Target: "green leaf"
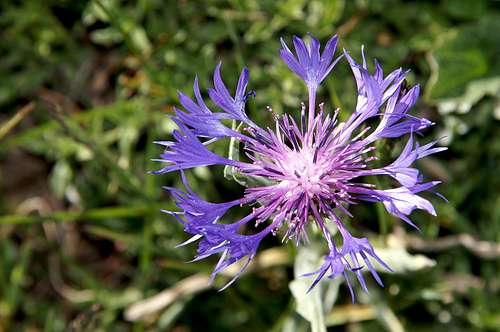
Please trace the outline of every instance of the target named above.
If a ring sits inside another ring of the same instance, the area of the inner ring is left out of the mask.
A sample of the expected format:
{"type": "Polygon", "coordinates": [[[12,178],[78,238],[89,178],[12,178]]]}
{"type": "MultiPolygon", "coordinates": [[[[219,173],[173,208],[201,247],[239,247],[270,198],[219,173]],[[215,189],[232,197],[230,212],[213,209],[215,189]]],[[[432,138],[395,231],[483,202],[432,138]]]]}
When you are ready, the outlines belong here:
{"type": "Polygon", "coordinates": [[[91,40],[95,43],[101,45],[106,46],[110,46],[117,43],[121,42],[123,39],[122,35],[119,30],[114,27],[108,27],[106,28],[105,28],[93,31],[90,35],[91,40]]]}
{"type": "Polygon", "coordinates": [[[320,257],[317,250],[310,247],[300,247],[297,254],[294,265],[294,273],[295,279],[288,285],[296,301],[297,306],[296,311],[303,317],[310,322],[312,331],[315,332],[326,332],[326,328],[319,284],[309,292],[307,291],[311,284],[311,280],[302,276],[304,274],[316,270],[320,264],[320,257]]]}
{"type": "Polygon", "coordinates": [[[482,0],[476,0],[472,1],[468,0],[446,0],[443,5],[449,14],[457,18],[463,18],[468,19],[473,18],[477,18],[484,14],[487,8],[486,1],[482,0]]]}
{"type": "Polygon", "coordinates": [[[475,80],[470,82],[466,85],[466,89],[463,95],[453,98],[448,98],[438,101],[437,106],[440,113],[445,114],[453,112],[462,113],[462,114],[467,113],[482,99],[487,96],[491,96],[500,99],[500,75],[499,77],[487,78],[475,80]]]}
{"type": "Polygon", "coordinates": [[[436,99],[460,95],[469,81],[483,77],[488,77],[498,76],[500,72],[500,59],[498,55],[500,51],[500,44],[494,31],[499,31],[500,27],[500,16],[492,14],[482,16],[480,20],[471,24],[463,25],[453,29],[448,30],[439,36],[437,43],[437,47],[429,54],[428,59],[432,74],[430,82],[432,86],[428,88],[427,94],[436,99]]]}
{"type": "MultiPolygon", "coordinates": [[[[376,247],[375,251],[377,254],[395,273],[402,274],[409,272],[434,267],[437,262],[424,255],[418,254],[411,254],[393,237],[389,237],[389,246],[385,247],[376,247]]],[[[388,272],[385,268],[373,260],[375,269],[376,269],[382,272],[388,272]]]]}
{"type": "Polygon", "coordinates": [[[443,97],[450,94],[454,93],[472,79],[478,78],[487,73],[488,69],[488,65],[487,60],[481,51],[474,49],[467,49],[460,52],[453,50],[439,50],[435,55],[439,68],[438,79],[436,83],[433,87],[431,95],[434,99],[443,97]]]}
{"type": "Polygon", "coordinates": [[[72,180],[73,176],[73,172],[71,167],[66,160],[62,159],[57,161],[51,173],[50,182],[52,190],[59,199],[63,198],[67,188],[70,184],[72,180]]]}

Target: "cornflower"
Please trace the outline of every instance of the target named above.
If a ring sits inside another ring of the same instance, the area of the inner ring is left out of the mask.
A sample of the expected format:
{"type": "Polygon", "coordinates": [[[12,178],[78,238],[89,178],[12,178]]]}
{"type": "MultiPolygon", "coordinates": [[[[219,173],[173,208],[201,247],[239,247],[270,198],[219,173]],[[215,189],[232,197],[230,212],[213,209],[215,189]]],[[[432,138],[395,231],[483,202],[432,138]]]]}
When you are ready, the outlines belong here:
{"type": "Polygon", "coordinates": [[[362,64],[357,63],[345,49],[342,56],[334,57],[338,39],[335,35],[327,43],[321,53],[319,41],[311,35],[309,44],[294,35],[293,42],[295,55],[282,39],[280,55],[288,67],[305,83],[308,93],[308,107],[302,102],[298,121],[288,113],[281,116],[274,114],[274,129],[261,127],[250,120],[245,111],[245,105],[254,92],[246,92],[250,74],[246,68],[242,70],[233,97],[222,80],[220,63],[216,66],[213,76],[213,88],[208,89],[208,96],[218,109],[216,113],[208,108],[201,94],[197,76],[194,81],[194,99],[179,91],[179,100],[184,110],[176,108],[172,119],[180,129],[173,132],[174,141],[157,141],[165,150],[156,161],[167,164],[155,174],[180,171],[186,191],[167,187],[180,211],[164,211],[177,219],[192,237],[181,245],[199,241],[195,261],[221,254],[212,274],[212,279],[225,268],[245,258],[240,271],[222,289],[232,284],[255,256],[262,239],[270,234],[283,234],[283,241],[293,240],[296,245],[307,242],[310,225],[315,224],[325,239],[329,251],[319,269],[308,274],[314,277],[310,290],[326,275],[330,278],[344,276],[354,301],[351,275],[356,277],[364,291],[368,291],[362,272],[364,268],[368,269],[377,283],[384,286],[373,264],[374,260],[391,272],[390,267],[377,255],[367,238],[355,238],[347,229],[340,215],[352,217],[347,207],[363,202],[381,202],[388,213],[415,227],[408,216],[417,208],[436,216],[432,203],[417,194],[437,186],[438,181],[425,182],[417,169],[411,166],[416,160],[445,149],[434,142],[421,146],[413,140],[413,135],[434,124],[430,121],[407,114],[419,97],[419,86],[408,87],[405,79],[408,72],[399,68],[386,75],[376,60],[373,74],[369,72],[362,48],[362,64]],[[226,203],[216,203],[205,201],[191,189],[183,171],[194,167],[221,165],[232,167],[242,176],[264,180],[261,185],[246,188],[241,198],[226,203]],[[316,105],[316,93],[321,83],[343,56],[347,60],[357,85],[357,102],[355,110],[344,123],[338,120],[339,108],[328,114],[323,103],[316,105]],[[399,157],[385,167],[375,167],[377,140],[400,137],[408,134],[409,138],[399,157]],[[212,143],[225,138],[232,138],[241,143],[248,158],[247,162],[225,158],[208,150],[212,143]],[[229,223],[220,222],[229,208],[252,204],[251,212],[239,220],[229,223]],[[392,189],[381,189],[365,181],[371,177],[380,175],[392,177],[398,185],[392,189]],[[336,244],[328,224],[335,225],[342,240],[340,245],[336,244]],[[245,224],[263,225],[253,234],[244,234],[245,224]],[[227,127],[223,120],[235,120],[240,126],[227,127]],[[373,118],[379,119],[378,124],[373,128],[366,123],[373,118]]]}

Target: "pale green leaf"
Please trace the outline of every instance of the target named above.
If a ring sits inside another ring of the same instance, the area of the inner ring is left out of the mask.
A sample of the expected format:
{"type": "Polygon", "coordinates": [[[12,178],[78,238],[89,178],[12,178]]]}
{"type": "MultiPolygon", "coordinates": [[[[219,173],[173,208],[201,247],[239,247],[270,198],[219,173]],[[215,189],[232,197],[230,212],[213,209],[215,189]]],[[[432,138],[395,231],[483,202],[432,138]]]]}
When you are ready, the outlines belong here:
{"type": "Polygon", "coordinates": [[[316,270],[320,263],[320,258],[317,251],[309,247],[300,247],[295,260],[294,269],[295,278],[289,285],[291,291],[296,301],[297,306],[296,311],[303,317],[310,322],[312,331],[315,332],[326,332],[323,308],[320,291],[320,287],[316,287],[309,292],[307,291],[312,281],[308,278],[300,277],[304,274],[316,270]]]}
{"type": "MultiPolygon", "coordinates": [[[[377,255],[396,273],[400,273],[402,274],[408,272],[434,267],[437,263],[433,260],[424,255],[418,254],[410,254],[405,248],[398,246],[393,247],[375,248],[377,255]]],[[[376,269],[383,272],[387,272],[387,270],[378,263],[374,262],[376,269]]]]}

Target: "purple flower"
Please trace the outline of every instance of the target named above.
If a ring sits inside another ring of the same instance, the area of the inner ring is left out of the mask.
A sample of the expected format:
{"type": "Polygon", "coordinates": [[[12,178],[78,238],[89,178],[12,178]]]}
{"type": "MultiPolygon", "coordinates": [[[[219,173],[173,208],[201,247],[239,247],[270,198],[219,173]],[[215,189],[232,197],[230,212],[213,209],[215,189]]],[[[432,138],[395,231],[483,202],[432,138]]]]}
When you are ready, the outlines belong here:
{"type": "Polygon", "coordinates": [[[303,40],[296,36],[293,37],[293,43],[297,56],[296,58],[283,39],[281,41],[282,49],[280,49],[280,53],[281,57],[288,67],[304,81],[309,88],[316,89],[319,85],[326,77],[340,59],[341,57],[334,60],[334,53],[336,48],[338,37],[335,35],[328,41],[321,55],[320,54],[320,44],[318,40],[311,35],[309,35],[311,41],[310,44],[306,44],[303,40]]]}
{"type": "MultiPolygon", "coordinates": [[[[337,57],[334,61],[334,55],[338,39],[337,35],[333,36],[327,43],[321,55],[320,54],[320,44],[318,40],[309,34],[310,40],[310,44],[306,44],[303,40],[296,36],[293,37],[293,42],[297,57],[295,57],[293,53],[281,37],[281,41],[282,49],[280,49],[280,54],[282,59],[292,71],[302,79],[308,88],[309,104],[310,109],[315,107],[315,99],[317,88],[330,72],[342,56],[337,57]]],[[[308,113],[311,116],[308,120],[310,126],[313,122],[312,113],[308,113]]]]}
{"type": "Polygon", "coordinates": [[[320,268],[313,272],[302,275],[306,277],[316,276],[308,291],[312,290],[323,277],[329,272],[328,278],[333,279],[338,276],[342,275],[346,281],[352,297],[354,300],[354,293],[351,282],[348,272],[353,270],[349,268],[350,264],[348,260],[335,248],[333,248],[328,255],[324,257],[324,262],[320,268]]]}
{"type": "Polygon", "coordinates": [[[185,232],[196,235],[200,234],[200,230],[204,227],[215,224],[226,212],[230,208],[243,202],[241,199],[223,203],[213,203],[205,201],[192,191],[185,177],[184,173],[182,173],[182,180],[188,192],[184,192],[178,189],[170,187],[164,187],[164,189],[170,192],[176,203],[177,207],[183,210],[182,213],[175,212],[164,210],[163,212],[175,216],[185,227],[185,232]],[[184,219],[178,217],[182,215],[184,219]]]}
{"type": "Polygon", "coordinates": [[[208,93],[212,101],[223,111],[222,117],[241,121],[249,125],[254,125],[245,114],[244,109],[248,97],[254,94],[253,92],[246,93],[246,89],[248,82],[248,69],[244,68],[241,73],[240,76],[234,97],[231,96],[222,79],[220,70],[221,68],[221,63],[219,63],[214,72],[214,89],[208,89],[208,93]]]}
{"type": "Polygon", "coordinates": [[[316,105],[316,90],[340,58],[333,59],[338,37],[331,37],[320,56],[320,43],[310,35],[310,44],[294,36],[295,56],[283,41],[280,55],[290,69],[302,79],[308,88],[309,108],[303,106],[297,121],[292,115],[275,116],[275,129],[261,128],[249,119],[245,111],[245,105],[252,92],[246,93],[249,71],[243,68],[233,97],[221,78],[220,63],[214,71],[214,88],[208,89],[208,95],[219,111],[215,113],[207,107],[201,95],[197,78],[194,84],[195,100],[179,92],[179,99],[185,111],[177,110],[174,119],[181,131],[173,132],[174,141],[155,142],[166,148],[157,161],[168,164],[155,173],[180,172],[187,192],[167,187],[180,211],[164,211],[177,219],[192,237],[181,245],[198,241],[198,252],[194,260],[220,255],[212,277],[237,261],[244,261],[242,268],[226,287],[236,279],[255,255],[262,239],[268,235],[283,234],[283,241],[293,240],[297,245],[307,241],[310,224],[316,224],[324,236],[329,252],[319,269],[308,274],[315,277],[311,289],[327,274],[330,279],[341,275],[345,278],[354,300],[351,277],[355,277],[366,292],[368,288],[362,273],[367,269],[378,284],[384,285],[372,263],[376,262],[390,271],[366,238],[356,238],[349,233],[345,219],[339,216],[353,217],[348,209],[349,205],[364,202],[381,202],[389,213],[416,227],[408,217],[414,209],[422,209],[435,216],[435,211],[430,201],[417,194],[435,187],[437,181],[423,182],[423,176],[412,165],[416,160],[444,150],[433,142],[422,146],[414,142],[413,135],[433,124],[429,121],[408,114],[418,98],[419,86],[407,88],[405,78],[407,73],[400,68],[385,76],[379,63],[375,62],[375,71],[370,74],[362,49],[363,62],[359,65],[344,49],[344,54],[356,80],[358,97],[356,109],[344,123],[337,119],[338,109],[331,113],[325,111],[323,104],[316,105]],[[245,189],[241,197],[227,203],[214,203],[203,200],[189,186],[182,170],[195,167],[212,165],[229,165],[243,177],[259,179],[248,183],[261,183],[245,189]],[[409,138],[399,157],[384,167],[374,167],[375,142],[381,139],[401,137],[407,134],[409,138]],[[242,142],[248,162],[236,161],[215,154],[209,150],[210,143],[226,137],[231,137],[242,142]],[[252,212],[234,223],[223,217],[228,209],[244,205],[253,205],[252,212]],[[366,182],[367,176],[391,176],[399,186],[392,189],[383,189],[366,182]],[[333,222],[342,238],[341,246],[336,245],[327,225],[333,222]],[[228,128],[223,121],[236,120],[243,125],[243,131],[228,128]],[[260,231],[245,235],[245,226],[250,224],[261,225],[260,231]],[[367,125],[366,120],[378,117],[378,125],[373,129],[367,125]]]}
{"type": "Polygon", "coordinates": [[[173,133],[173,137],[177,140],[176,142],[168,141],[158,141],[154,143],[165,146],[165,152],[159,155],[161,159],[154,159],[154,161],[169,163],[169,165],[157,171],[151,172],[157,174],[166,173],[177,170],[181,170],[201,166],[207,166],[219,164],[224,165],[237,166],[244,165],[244,164],[220,156],[209,151],[205,145],[206,144],[201,143],[192,130],[188,128],[186,124],[179,118],[173,118],[173,120],[179,127],[183,133],[176,130],[173,133]]]}
{"type": "Polygon", "coordinates": [[[179,99],[182,105],[188,113],[186,113],[176,108],[175,111],[178,118],[184,123],[193,129],[193,133],[199,136],[220,138],[227,137],[237,137],[244,139],[245,136],[225,126],[221,123],[221,119],[229,116],[226,116],[222,113],[213,113],[209,110],[201,96],[198,83],[198,78],[196,77],[194,81],[193,89],[196,98],[196,102],[181,92],[179,92],[179,99]]]}

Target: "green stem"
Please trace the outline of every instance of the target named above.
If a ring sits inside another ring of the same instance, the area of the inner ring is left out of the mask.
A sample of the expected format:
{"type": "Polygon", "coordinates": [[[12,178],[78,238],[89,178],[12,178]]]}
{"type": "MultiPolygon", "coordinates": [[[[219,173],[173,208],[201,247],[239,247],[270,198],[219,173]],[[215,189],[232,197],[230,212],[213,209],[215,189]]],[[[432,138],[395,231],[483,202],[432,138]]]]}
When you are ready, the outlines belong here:
{"type": "MultiPolygon", "coordinates": [[[[382,202],[375,203],[378,222],[379,222],[380,234],[387,235],[390,227],[391,221],[387,213],[386,212],[382,202]]],[[[373,176],[374,182],[378,190],[379,189],[383,189],[383,184],[384,184],[378,176],[373,176]]],[[[380,159],[380,152],[383,147],[384,141],[376,141],[376,154],[380,159]]],[[[376,166],[380,167],[381,165],[380,161],[378,161],[376,166]]]]}
{"type": "Polygon", "coordinates": [[[41,223],[48,221],[61,222],[75,222],[115,218],[124,218],[141,217],[153,211],[158,211],[162,206],[161,204],[154,205],[126,206],[122,206],[99,208],[82,211],[57,211],[42,215],[10,215],[0,216],[0,225],[27,225],[41,223]]]}

